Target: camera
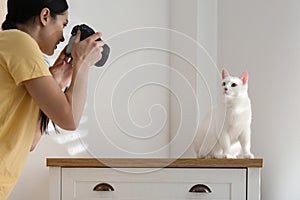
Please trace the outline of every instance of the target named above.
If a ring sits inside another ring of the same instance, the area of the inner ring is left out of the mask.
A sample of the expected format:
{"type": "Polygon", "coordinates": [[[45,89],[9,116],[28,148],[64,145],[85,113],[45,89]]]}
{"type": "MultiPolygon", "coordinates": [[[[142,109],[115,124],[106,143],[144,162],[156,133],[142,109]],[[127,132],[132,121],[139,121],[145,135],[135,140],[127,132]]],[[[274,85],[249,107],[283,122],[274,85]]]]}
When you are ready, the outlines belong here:
{"type": "MultiPolygon", "coordinates": [[[[83,40],[92,35],[95,34],[95,31],[87,25],[85,24],[80,24],[82,25],[78,25],[74,26],[71,32],[71,36],[72,35],[68,43],[68,45],[66,51],[66,55],[69,57],[71,57],[71,53],[72,45],[74,41],[77,31],[80,30],[81,32],[80,42],[82,40],[83,40]]],[[[103,66],[106,62],[109,56],[110,51],[110,47],[106,44],[105,43],[102,47],[103,49],[102,54],[102,58],[96,63],[94,64],[98,67],[103,66]]],[[[103,39],[99,38],[95,41],[100,41],[103,39]]]]}

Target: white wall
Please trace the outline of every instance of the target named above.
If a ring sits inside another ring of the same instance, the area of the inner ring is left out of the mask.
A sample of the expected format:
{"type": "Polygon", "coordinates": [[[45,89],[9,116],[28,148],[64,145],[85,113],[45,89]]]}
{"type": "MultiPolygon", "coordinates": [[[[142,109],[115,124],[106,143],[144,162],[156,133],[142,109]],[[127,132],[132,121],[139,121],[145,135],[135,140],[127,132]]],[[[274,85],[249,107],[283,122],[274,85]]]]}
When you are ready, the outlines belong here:
{"type": "Polygon", "coordinates": [[[197,45],[196,41],[197,35],[197,0],[192,0],[188,2],[179,0],[171,0],[171,19],[170,28],[174,31],[171,35],[171,46],[170,65],[172,69],[170,72],[170,91],[175,92],[170,94],[170,122],[171,120],[170,129],[170,157],[175,158],[182,157],[189,151],[189,147],[195,134],[197,126],[197,120],[196,120],[198,112],[197,105],[196,86],[197,74],[196,76],[197,58],[197,45]]]}
{"type": "MultiPolygon", "coordinates": [[[[6,0],[0,0],[0,21],[1,25],[4,20],[7,12],[6,4],[6,0]]],[[[1,27],[0,30],[2,30],[1,27]]]]}
{"type": "Polygon", "coordinates": [[[238,75],[244,70],[249,70],[249,95],[252,100],[253,114],[252,139],[252,148],[255,156],[264,158],[264,167],[262,171],[262,200],[298,200],[300,197],[300,184],[299,180],[300,174],[300,163],[299,159],[300,145],[300,128],[299,124],[300,114],[300,86],[299,82],[300,64],[300,1],[296,0],[227,0],[225,1],[218,1],[219,11],[218,23],[219,45],[218,44],[219,66],[226,67],[234,74],[238,75]]]}
{"type": "Polygon", "coordinates": [[[171,136],[170,141],[172,142],[170,152],[170,157],[194,157],[194,151],[191,144],[197,132],[199,122],[207,112],[211,105],[215,104],[216,97],[216,79],[219,74],[216,64],[217,58],[217,0],[191,0],[187,2],[180,0],[171,0],[171,29],[181,33],[171,34],[171,50],[179,53],[181,57],[173,54],[170,55],[170,65],[172,68],[171,72],[170,89],[176,91],[181,91],[177,96],[170,94],[170,118],[171,122],[170,131],[171,136]],[[181,76],[176,75],[180,72],[181,76]],[[185,86],[189,83],[190,87],[185,86]]]}
{"type": "Polygon", "coordinates": [[[159,49],[169,49],[169,33],[155,27],[168,28],[169,24],[169,0],[142,1],[138,0],[120,1],[109,1],[89,0],[88,4],[80,0],[70,2],[70,18],[73,24],[83,22],[92,26],[97,30],[103,30],[103,37],[111,47],[111,52],[109,60],[106,66],[102,68],[94,68],[90,70],[89,91],[85,113],[88,118],[87,122],[79,128],[89,132],[86,136],[82,137],[82,141],[87,147],[91,156],[100,157],[167,157],[168,151],[166,144],[169,138],[169,121],[168,117],[169,109],[169,99],[168,95],[169,75],[168,69],[169,57],[168,52],[159,49]]]}

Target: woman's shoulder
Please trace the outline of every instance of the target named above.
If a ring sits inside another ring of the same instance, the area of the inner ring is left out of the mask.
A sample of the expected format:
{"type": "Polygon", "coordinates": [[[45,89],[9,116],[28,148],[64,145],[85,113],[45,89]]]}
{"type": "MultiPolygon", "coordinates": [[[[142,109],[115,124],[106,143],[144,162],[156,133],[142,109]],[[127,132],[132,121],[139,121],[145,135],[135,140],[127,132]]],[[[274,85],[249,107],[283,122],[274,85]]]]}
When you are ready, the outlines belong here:
{"type": "Polygon", "coordinates": [[[23,31],[16,29],[8,29],[10,30],[5,30],[0,32],[0,33],[2,36],[11,37],[28,37],[28,36],[30,37],[28,34],[23,31]]]}
{"type": "Polygon", "coordinates": [[[38,45],[36,41],[28,34],[22,31],[15,29],[10,29],[12,30],[8,30],[2,31],[0,33],[0,41],[1,45],[5,50],[6,48],[6,52],[10,52],[8,51],[14,52],[15,55],[19,55],[19,54],[27,56],[29,53],[29,55],[33,53],[36,54],[40,54],[41,53],[38,45]]]}
{"type": "Polygon", "coordinates": [[[20,39],[34,40],[29,34],[23,31],[16,29],[10,29],[12,30],[7,30],[9,35],[11,35],[11,37],[16,37],[20,39]]]}
{"type": "Polygon", "coordinates": [[[0,34],[0,39],[9,43],[14,43],[19,45],[23,45],[25,44],[29,45],[36,44],[36,41],[28,34],[24,32],[17,29],[12,29],[10,30],[1,31],[0,34]]]}

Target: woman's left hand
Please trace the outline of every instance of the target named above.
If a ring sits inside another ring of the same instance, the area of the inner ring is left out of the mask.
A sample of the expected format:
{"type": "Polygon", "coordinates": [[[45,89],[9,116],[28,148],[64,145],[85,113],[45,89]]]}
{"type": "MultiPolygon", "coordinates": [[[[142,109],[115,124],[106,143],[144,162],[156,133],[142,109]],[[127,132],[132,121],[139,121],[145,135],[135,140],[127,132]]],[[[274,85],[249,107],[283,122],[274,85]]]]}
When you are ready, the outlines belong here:
{"type": "Polygon", "coordinates": [[[52,67],[49,68],[50,71],[53,77],[56,81],[60,87],[62,89],[66,87],[69,83],[71,79],[72,75],[72,65],[70,61],[68,61],[69,59],[70,58],[65,55],[66,47],[65,47],[60,54],[55,62],[52,67]]]}

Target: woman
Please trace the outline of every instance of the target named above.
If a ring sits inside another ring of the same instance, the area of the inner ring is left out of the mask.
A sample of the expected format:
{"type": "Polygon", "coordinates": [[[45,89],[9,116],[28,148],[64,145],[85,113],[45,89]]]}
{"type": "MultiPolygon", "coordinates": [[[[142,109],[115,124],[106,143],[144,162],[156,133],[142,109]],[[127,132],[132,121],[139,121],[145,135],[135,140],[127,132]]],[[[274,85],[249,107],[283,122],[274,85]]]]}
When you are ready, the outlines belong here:
{"type": "Polygon", "coordinates": [[[101,58],[102,46],[104,45],[102,41],[96,41],[97,38],[101,37],[101,33],[97,33],[80,42],[80,31],[78,31],[71,51],[72,59],[70,62],[65,55],[63,50],[50,70],[44,61],[43,54],[52,55],[55,49],[60,42],[64,41],[63,32],[63,28],[68,24],[68,6],[66,0],[8,0],[7,5],[7,16],[1,28],[5,31],[0,32],[0,108],[0,199],[2,200],[7,198],[19,176],[29,151],[33,149],[41,135],[41,129],[40,110],[56,124],[60,127],[67,130],[73,130],[77,128],[81,117],[86,97],[88,73],[88,68],[101,58]],[[70,82],[69,88],[66,93],[62,93],[62,89],[70,82]]]}

